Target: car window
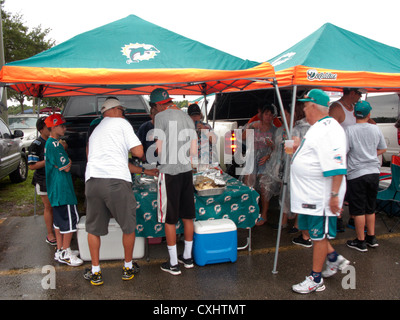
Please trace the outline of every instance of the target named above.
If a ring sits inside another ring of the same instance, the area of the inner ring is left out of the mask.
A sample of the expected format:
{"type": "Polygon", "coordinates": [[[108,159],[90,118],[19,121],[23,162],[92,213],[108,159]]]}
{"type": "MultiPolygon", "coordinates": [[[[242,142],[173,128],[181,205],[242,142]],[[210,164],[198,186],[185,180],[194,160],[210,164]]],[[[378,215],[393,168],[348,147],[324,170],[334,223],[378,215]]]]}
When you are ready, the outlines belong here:
{"type": "Polygon", "coordinates": [[[0,123],[0,133],[2,138],[6,139],[10,139],[11,137],[11,133],[7,126],[6,125],[1,118],[0,123]]]}
{"type": "MultiPolygon", "coordinates": [[[[126,96],[117,96],[117,97],[120,102],[122,106],[126,107],[125,115],[126,114],[138,113],[142,113],[146,112],[145,106],[143,102],[142,97],[137,95],[128,95],[126,96]]],[[[100,114],[101,107],[105,101],[107,97],[98,97],[98,102],[97,100],[98,107],[98,111],[100,114]]]]}
{"type": "Polygon", "coordinates": [[[371,113],[371,117],[378,123],[395,123],[399,116],[400,99],[398,94],[383,94],[379,95],[367,97],[367,101],[371,104],[372,109],[371,113]]]}
{"type": "Polygon", "coordinates": [[[18,129],[35,128],[37,119],[36,117],[9,117],[9,125],[10,129],[18,129]]]}
{"type": "MultiPolygon", "coordinates": [[[[64,110],[63,115],[67,117],[84,116],[93,116],[101,114],[100,110],[102,105],[107,98],[107,96],[80,96],[76,97],[71,97],[67,104],[67,109],[64,110]]],[[[123,106],[125,106],[127,109],[125,113],[128,114],[147,113],[145,103],[142,97],[137,95],[128,95],[124,96],[120,95],[115,97],[117,97],[123,106]]]]}

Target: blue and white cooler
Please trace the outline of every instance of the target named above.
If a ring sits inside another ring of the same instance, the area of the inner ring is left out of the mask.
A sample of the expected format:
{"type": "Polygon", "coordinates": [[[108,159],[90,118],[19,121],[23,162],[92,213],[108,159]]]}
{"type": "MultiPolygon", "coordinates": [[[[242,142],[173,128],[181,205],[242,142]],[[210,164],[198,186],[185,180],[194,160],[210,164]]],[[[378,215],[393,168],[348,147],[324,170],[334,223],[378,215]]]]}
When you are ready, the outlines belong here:
{"type": "Polygon", "coordinates": [[[202,266],[209,264],[228,262],[235,262],[237,259],[237,228],[234,222],[229,219],[218,219],[214,220],[194,221],[194,232],[193,255],[194,261],[197,265],[202,266]]]}

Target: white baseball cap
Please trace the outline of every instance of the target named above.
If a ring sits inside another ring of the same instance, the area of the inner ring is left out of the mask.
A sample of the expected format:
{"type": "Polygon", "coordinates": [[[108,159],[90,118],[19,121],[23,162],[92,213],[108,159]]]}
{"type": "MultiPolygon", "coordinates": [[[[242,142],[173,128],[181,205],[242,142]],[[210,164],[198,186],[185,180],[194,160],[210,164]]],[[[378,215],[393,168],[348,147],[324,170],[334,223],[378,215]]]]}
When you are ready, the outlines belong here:
{"type": "Polygon", "coordinates": [[[101,113],[103,113],[108,110],[119,106],[126,110],[126,108],[121,105],[120,101],[116,98],[112,97],[113,98],[107,98],[105,102],[103,104],[101,108],[101,113]]]}

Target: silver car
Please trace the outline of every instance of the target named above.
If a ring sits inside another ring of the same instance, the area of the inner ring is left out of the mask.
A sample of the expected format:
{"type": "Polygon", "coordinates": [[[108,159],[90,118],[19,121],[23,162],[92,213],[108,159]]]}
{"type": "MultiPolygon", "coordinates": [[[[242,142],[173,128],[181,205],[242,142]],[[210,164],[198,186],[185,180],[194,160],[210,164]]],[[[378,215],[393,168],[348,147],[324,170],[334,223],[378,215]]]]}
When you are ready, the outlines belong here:
{"type": "Polygon", "coordinates": [[[12,131],[17,129],[23,131],[24,135],[22,139],[23,145],[23,150],[27,153],[29,147],[39,134],[37,132],[36,125],[37,119],[38,121],[38,116],[34,114],[22,114],[18,115],[8,115],[9,127],[12,131]]]}
{"type": "Polygon", "coordinates": [[[21,139],[24,135],[23,131],[19,130],[15,130],[13,135],[5,122],[0,117],[0,180],[9,175],[11,182],[16,183],[26,181],[28,173],[27,156],[22,147],[22,141],[21,139]]]}

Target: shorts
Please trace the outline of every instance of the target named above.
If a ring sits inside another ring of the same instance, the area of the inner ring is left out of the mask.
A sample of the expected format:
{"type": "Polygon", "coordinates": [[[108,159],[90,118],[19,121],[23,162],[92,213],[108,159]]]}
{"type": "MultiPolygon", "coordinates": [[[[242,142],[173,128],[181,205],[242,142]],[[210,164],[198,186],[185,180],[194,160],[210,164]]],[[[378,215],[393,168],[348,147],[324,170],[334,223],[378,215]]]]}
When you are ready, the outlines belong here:
{"type": "Polygon", "coordinates": [[[356,216],[368,214],[374,214],[376,206],[376,199],[378,191],[379,185],[379,174],[367,174],[354,179],[347,181],[347,191],[349,203],[349,211],[350,215],[356,216]]]}
{"type": "Polygon", "coordinates": [[[337,225],[337,216],[315,216],[311,215],[299,214],[298,217],[298,225],[300,230],[308,230],[311,239],[316,241],[321,240],[325,238],[329,239],[333,239],[336,237],[337,225]]]}
{"type": "Polygon", "coordinates": [[[53,207],[53,224],[54,228],[59,229],[61,234],[75,232],[77,231],[77,224],[79,220],[79,215],[77,210],[76,205],[64,205],[58,206],[53,207]]]}
{"type": "Polygon", "coordinates": [[[103,236],[108,234],[108,227],[111,216],[116,220],[124,234],[130,234],[136,231],[136,202],[131,183],[120,179],[96,178],[90,178],[85,185],[85,193],[87,201],[86,220],[86,231],[91,234],[98,236],[103,236]]]}
{"type": "Polygon", "coordinates": [[[158,181],[158,220],[160,223],[175,224],[178,222],[179,218],[184,219],[194,219],[195,215],[194,192],[192,171],[188,171],[188,172],[172,175],[160,173],[158,181]]]}
{"type": "Polygon", "coordinates": [[[36,191],[36,194],[42,196],[48,195],[47,194],[47,190],[45,184],[44,186],[39,184],[40,183],[36,183],[35,187],[36,191]]]}

